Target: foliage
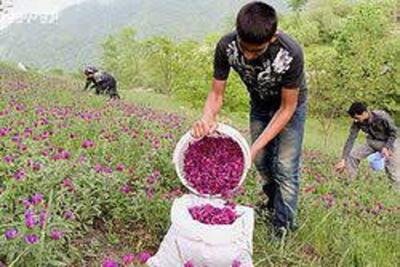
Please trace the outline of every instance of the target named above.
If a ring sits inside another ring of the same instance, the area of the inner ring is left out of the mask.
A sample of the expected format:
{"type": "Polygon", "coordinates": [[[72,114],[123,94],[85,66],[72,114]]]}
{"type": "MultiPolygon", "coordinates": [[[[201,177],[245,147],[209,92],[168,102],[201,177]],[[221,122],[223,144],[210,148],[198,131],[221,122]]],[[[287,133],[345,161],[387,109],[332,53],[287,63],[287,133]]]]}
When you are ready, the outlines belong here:
{"type": "MultiPolygon", "coordinates": [[[[390,13],[393,8],[393,1],[362,1],[356,4],[343,0],[334,0],[324,1],[317,0],[308,2],[302,8],[281,17],[281,28],[296,38],[305,48],[306,62],[310,99],[310,111],[313,116],[328,119],[326,123],[332,118],[342,115],[351,101],[361,100],[376,108],[382,108],[395,113],[399,113],[400,82],[399,65],[400,37],[393,32],[393,21],[390,13]]],[[[115,72],[124,88],[144,87],[153,88],[156,92],[173,95],[197,108],[202,107],[209,91],[212,75],[214,49],[220,35],[211,35],[202,42],[188,40],[177,42],[165,37],[155,37],[144,40],[137,40],[134,36],[135,31],[129,28],[110,38],[104,44],[103,62],[107,68],[115,72]]],[[[248,108],[248,95],[238,76],[232,71],[230,76],[223,110],[230,112],[246,112],[248,108]]]]}

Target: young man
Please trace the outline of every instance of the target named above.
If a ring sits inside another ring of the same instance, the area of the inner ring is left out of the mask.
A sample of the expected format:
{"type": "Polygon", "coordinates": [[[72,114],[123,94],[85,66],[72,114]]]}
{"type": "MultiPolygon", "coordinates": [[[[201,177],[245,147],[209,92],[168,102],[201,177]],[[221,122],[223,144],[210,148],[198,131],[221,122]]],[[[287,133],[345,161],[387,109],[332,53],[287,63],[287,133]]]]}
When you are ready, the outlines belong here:
{"type": "Polygon", "coordinates": [[[300,161],[306,112],[306,86],[302,48],[290,37],[282,32],[277,32],[277,15],[275,9],[262,2],[255,1],[245,5],[238,14],[236,24],[236,31],[226,35],[218,42],[215,53],[214,66],[214,76],[211,90],[206,101],[202,118],[193,124],[192,131],[195,137],[200,137],[212,132],[215,128],[217,115],[221,108],[228,76],[231,68],[238,72],[248,91],[250,98],[250,128],[252,140],[251,157],[264,181],[263,190],[268,197],[268,201],[264,208],[273,214],[272,223],[275,236],[279,238],[284,236],[288,229],[294,229],[300,178],[300,161]]]}
{"type": "Polygon", "coordinates": [[[353,103],[347,113],[352,117],[354,121],[351,127],[349,136],[343,150],[342,159],[336,166],[336,170],[340,172],[346,168],[351,178],[357,175],[358,168],[360,161],[366,158],[370,155],[376,152],[381,152],[385,159],[385,168],[389,178],[393,181],[395,190],[400,192],[400,143],[397,137],[397,129],[392,119],[386,112],[379,110],[369,111],[365,105],[359,102],[353,103]],[[366,143],[357,148],[352,150],[354,142],[355,141],[360,130],[361,130],[367,134],[367,138],[366,143]]]}
{"type": "Polygon", "coordinates": [[[98,94],[105,93],[109,95],[111,99],[117,98],[120,99],[120,97],[117,92],[117,85],[116,81],[113,76],[105,72],[100,71],[99,72],[97,68],[90,66],[89,66],[85,68],[84,72],[87,78],[84,90],[87,90],[92,83],[94,84],[89,89],[96,88],[96,94],[98,94]]]}

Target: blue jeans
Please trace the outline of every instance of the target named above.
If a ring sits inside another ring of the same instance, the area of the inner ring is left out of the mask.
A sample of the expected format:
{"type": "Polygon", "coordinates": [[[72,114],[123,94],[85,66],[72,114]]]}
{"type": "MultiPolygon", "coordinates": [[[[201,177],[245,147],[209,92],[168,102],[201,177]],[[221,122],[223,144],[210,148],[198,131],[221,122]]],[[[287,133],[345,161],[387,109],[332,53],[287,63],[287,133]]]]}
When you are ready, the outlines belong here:
{"type": "MultiPolygon", "coordinates": [[[[299,189],[300,175],[300,164],[306,114],[306,103],[302,103],[296,110],[293,116],[281,133],[277,136],[259,152],[255,160],[255,164],[257,169],[264,181],[263,190],[268,198],[267,208],[273,212],[273,216],[272,223],[274,227],[294,228],[299,189]]],[[[250,112],[250,126],[251,138],[253,143],[264,130],[270,122],[276,111],[261,113],[250,112]]]]}

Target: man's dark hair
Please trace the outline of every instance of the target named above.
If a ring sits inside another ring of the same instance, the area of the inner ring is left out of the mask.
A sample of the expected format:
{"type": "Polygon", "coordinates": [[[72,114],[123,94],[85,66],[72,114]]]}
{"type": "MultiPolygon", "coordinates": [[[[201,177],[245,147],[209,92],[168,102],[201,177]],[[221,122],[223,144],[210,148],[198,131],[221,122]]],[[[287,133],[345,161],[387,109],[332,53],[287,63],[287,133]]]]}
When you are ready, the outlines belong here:
{"type": "Polygon", "coordinates": [[[346,112],[352,117],[354,117],[356,115],[360,115],[365,111],[367,111],[367,106],[364,104],[360,102],[354,102],[350,107],[348,111],[346,112]]]}
{"type": "Polygon", "coordinates": [[[84,70],[85,75],[94,74],[94,73],[99,71],[98,70],[96,67],[92,66],[86,66],[84,70]]]}
{"type": "Polygon", "coordinates": [[[278,20],[276,12],[274,8],[267,4],[259,1],[255,1],[247,4],[241,8],[237,16],[236,23],[236,29],[240,39],[245,43],[256,44],[262,44],[266,42],[270,41],[276,32],[277,28],[278,20]]]}

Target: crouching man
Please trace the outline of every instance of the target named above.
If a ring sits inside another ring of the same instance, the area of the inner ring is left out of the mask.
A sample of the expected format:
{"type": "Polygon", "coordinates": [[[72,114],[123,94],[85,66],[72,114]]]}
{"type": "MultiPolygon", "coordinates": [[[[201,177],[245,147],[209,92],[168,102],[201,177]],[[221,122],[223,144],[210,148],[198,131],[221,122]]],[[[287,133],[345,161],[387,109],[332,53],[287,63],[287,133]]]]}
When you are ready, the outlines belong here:
{"type": "Polygon", "coordinates": [[[365,105],[359,102],[355,102],[351,106],[348,113],[354,120],[346,143],[343,150],[342,159],[336,166],[336,170],[340,172],[346,169],[350,177],[355,177],[357,174],[360,161],[366,158],[370,155],[376,152],[380,152],[385,158],[385,169],[389,179],[393,182],[393,186],[396,191],[400,192],[400,142],[397,136],[397,129],[392,119],[385,111],[379,110],[369,111],[365,105]],[[367,134],[366,143],[354,149],[353,148],[353,144],[357,137],[360,130],[367,134]]]}
{"type": "Polygon", "coordinates": [[[84,73],[86,76],[86,82],[84,90],[87,90],[92,83],[92,85],[89,89],[95,88],[96,90],[96,94],[108,94],[112,100],[116,98],[119,99],[121,98],[117,92],[117,83],[114,77],[106,72],[100,71],[96,68],[91,66],[85,68],[84,73]]]}

